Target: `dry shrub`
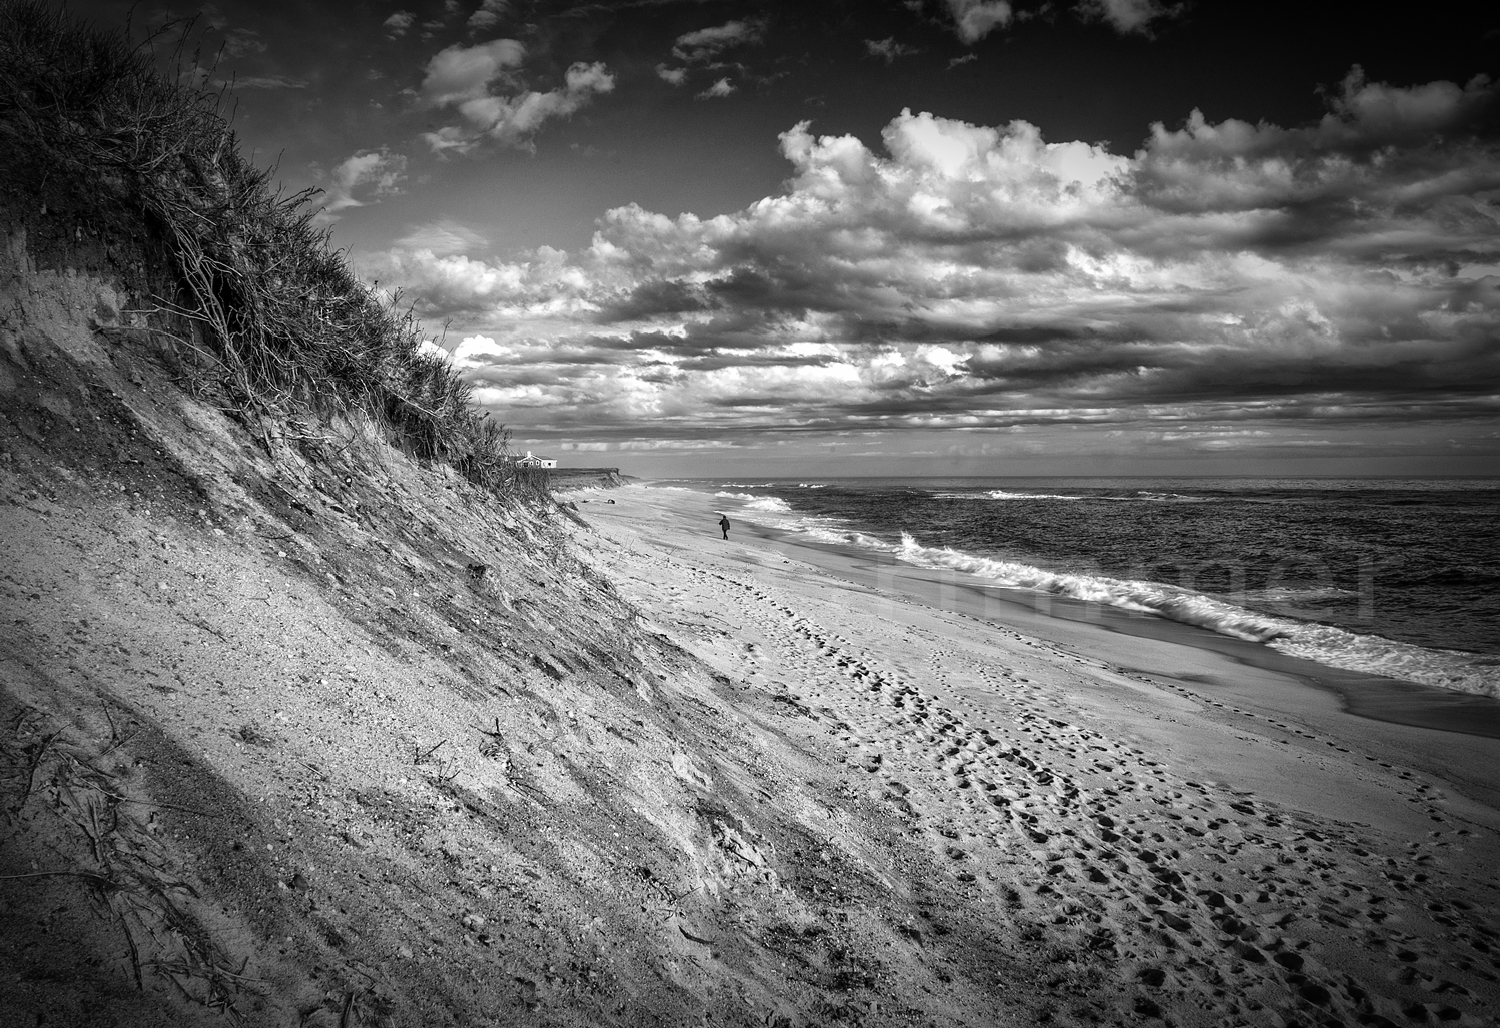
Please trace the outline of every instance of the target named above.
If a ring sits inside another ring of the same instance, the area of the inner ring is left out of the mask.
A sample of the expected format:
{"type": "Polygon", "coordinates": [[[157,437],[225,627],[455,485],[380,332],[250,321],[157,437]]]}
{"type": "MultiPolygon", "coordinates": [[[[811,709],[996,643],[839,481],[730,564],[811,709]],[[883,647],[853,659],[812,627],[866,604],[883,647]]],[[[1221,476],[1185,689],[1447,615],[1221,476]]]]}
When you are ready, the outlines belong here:
{"type": "MultiPolygon", "coordinates": [[[[161,325],[191,323],[231,405],[251,423],[305,409],[344,413],[362,409],[383,425],[391,441],[419,459],[447,462],[472,481],[502,493],[546,494],[546,479],[509,461],[508,433],[472,403],[471,389],[446,360],[424,350],[421,326],[411,310],[363,285],[314,220],[316,190],[286,195],[271,186],[272,172],[247,162],[223,113],[223,96],[181,84],[159,72],[149,42],[134,46],[125,34],[76,25],[52,6],[32,0],[0,0],[0,143],[18,148],[52,175],[68,175],[87,185],[91,203],[128,207],[168,248],[179,287],[176,297],[154,297],[161,325]]],[[[178,336],[178,345],[201,351],[192,340],[178,336]]]]}

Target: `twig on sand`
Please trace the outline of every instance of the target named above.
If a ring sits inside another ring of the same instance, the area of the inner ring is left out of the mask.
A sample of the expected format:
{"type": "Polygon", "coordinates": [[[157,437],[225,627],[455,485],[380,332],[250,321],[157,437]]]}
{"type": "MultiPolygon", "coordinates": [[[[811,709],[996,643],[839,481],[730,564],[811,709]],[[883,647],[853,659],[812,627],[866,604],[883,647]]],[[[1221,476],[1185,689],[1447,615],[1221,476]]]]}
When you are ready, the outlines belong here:
{"type": "Polygon", "coordinates": [[[415,752],[413,762],[415,767],[430,763],[437,765],[435,775],[438,780],[445,783],[453,781],[461,772],[462,766],[455,760],[449,760],[443,759],[433,760],[434,754],[449,741],[445,739],[439,741],[436,745],[425,751],[418,745],[414,744],[415,752]]]}
{"type": "Polygon", "coordinates": [[[448,742],[445,738],[430,749],[424,751],[418,746],[415,747],[416,754],[414,758],[414,764],[419,765],[428,762],[437,751],[448,742]]]}
{"type": "MultiPolygon", "coordinates": [[[[266,979],[249,977],[233,972],[222,966],[215,964],[212,968],[213,973],[238,981],[258,985],[268,984],[266,979]]],[[[163,968],[173,973],[178,973],[189,975],[193,974],[190,964],[185,970],[179,970],[179,964],[169,961],[152,961],[147,966],[163,968]]]]}
{"type": "Polygon", "coordinates": [[[174,810],[208,818],[221,818],[222,815],[200,810],[185,806],[155,800],[135,799],[121,796],[106,792],[103,794],[120,803],[142,805],[174,810]]]}
{"type": "Polygon", "coordinates": [[[107,701],[102,694],[99,698],[101,708],[110,726],[110,744],[98,754],[97,759],[107,755],[117,748],[133,739],[137,733],[122,737],[114,720],[107,701]]]}
{"type": "MultiPolygon", "coordinates": [[[[105,698],[101,695],[99,701],[103,712],[110,727],[110,736],[112,743],[119,738],[119,734],[107,702],[105,698]]],[[[113,745],[109,748],[113,749],[113,745]]]]}
{"type": "Polygon", "coordinates": [[[139,732],[123,737],[115,738],[108,747],[99,753],[97,759],[106,756],[117,748],[133,740],[139,732]]]}
{"type": "Polygon", "coordinates": [[[61,728],[44,738],[30,758],[26,785],[20,800],[15,809],[19,811],[28,801],[33,789],[36,772],[45,756],[46,750],[55,739],[63,732],[61,728]]]}
{"type": "Polygon", "coordinates": [[[714,945],[712,940],[695,934],[687,930],[686,928],[679,924],[678,929],[682,936],[691,941],[712,947],[714,945]]]}
{"type": "Polygon", "coordinates": [[[117,884],[114,880],[106,876],[91,872],[79,870],[55,870],[9,875],[0,875],[0,881],[28,879],[51,877],[79,877],[91,880],[99,884],[112,886],[117,884]]]}
{"type": "Polygon", "coordinates": [[[339,1028],[348,1028],[353,1023],[351,1019],[353,1012],[353,1005],[356,994],[352,990],[346,995],[339,1023],[339,1028]]]}
{"type": "Polygon", "coordinates": [[[204,619],[196,617],[191,617],[180,613],[178,615],[181,620],[193,626],[216,636],[226,643],[230,641],[224,634],[207,623],[204,619]]]}
{"type": "Polygon", "coordinates": [[[142,965],[138,948],[136,942],[127,922],[122,914],[119,919],[119,923],[127,941],[131,958],[133,972],[138,991],[143,992],[142,965]]]}

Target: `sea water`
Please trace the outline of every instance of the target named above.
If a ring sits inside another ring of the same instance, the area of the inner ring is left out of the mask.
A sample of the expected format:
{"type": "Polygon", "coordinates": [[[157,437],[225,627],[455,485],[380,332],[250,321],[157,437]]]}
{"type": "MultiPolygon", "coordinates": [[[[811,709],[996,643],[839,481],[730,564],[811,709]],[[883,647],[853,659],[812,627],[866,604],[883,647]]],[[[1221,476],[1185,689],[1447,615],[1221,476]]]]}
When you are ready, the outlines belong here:
{"type": "Polygon", "coordinates": [[[962,572],[1007,587],[1105,604],[1195,625],[1329,665],[1466,692],[1500,696],[1500,480],[1076,479],[835,479],[682,481],[715,494],[714,504],[732,514],[821,541],[879,552],[914,565],[962,572]]]}

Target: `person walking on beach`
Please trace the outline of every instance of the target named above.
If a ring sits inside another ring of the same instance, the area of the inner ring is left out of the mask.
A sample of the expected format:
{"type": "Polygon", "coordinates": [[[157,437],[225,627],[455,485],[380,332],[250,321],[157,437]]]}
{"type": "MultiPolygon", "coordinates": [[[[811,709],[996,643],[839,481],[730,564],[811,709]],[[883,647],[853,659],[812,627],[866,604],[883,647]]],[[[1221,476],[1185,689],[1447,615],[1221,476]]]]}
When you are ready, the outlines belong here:
{"type": "Polygon", "coordinates": [[[721,513],[721,517],[718,523],[722,531],[724,540],[728,540],[728,533],[730,526],[730,522],[726,515],[721,513]]]}

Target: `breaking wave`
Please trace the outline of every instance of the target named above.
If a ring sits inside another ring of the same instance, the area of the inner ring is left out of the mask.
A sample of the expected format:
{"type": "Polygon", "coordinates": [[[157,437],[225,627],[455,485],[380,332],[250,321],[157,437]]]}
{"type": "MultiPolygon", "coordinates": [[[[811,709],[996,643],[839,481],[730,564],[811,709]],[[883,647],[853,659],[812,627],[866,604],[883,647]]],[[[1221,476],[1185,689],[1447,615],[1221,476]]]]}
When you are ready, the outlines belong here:
{"type": "MultiPolygon", "coordinates": [[[[1339,668],[1411,681],[1456,691],[1500,697],[1500,660],[1468,652],[1427,648],[1319,624],[1257,612],[1204,593],[1155,582],[1051,571],[1022,563],[993,559],[947,548],[924,547],[906,532],[899,546],[881,545],[904,561],[919,566],[953,569],[1009,587],[1072,598],[1154,615],[1240,639],[1265,644],[1283,653],[1339,668]]],[[[1275,602],[1318,599],[1345,592],[1331,589],[1276,590],[1275,602]]]]}
{"type": "Polygon", "coordinates": [[[1032,500],[1135,502],[1188,503],[1215,502],[1218,498],[1185,494],[1144,491],[1139,491],[1127,495],[1038,493],[998,489],[979,492],[941,492],[933,494],[934,498],[949,499],[1032,500]]]}

